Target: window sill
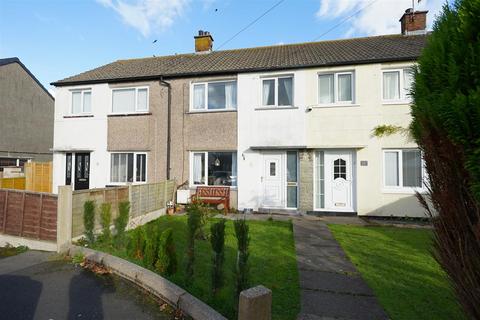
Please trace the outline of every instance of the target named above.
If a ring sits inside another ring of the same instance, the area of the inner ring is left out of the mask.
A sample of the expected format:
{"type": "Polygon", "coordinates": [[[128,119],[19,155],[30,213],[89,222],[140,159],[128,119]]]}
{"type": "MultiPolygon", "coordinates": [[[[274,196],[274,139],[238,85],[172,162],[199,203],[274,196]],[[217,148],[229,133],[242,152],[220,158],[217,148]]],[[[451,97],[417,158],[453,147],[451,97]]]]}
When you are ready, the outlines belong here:
{"type": "Polygon", "coordinates": [[[84,114],[82,115],[68,115],[62,117],[64,118],[91,118],[95,116],[92,114],[84,114]]]}
{"type": "Polygon", "coordinates": [[[394,101],[382,101],[382,105],[409,105],[413,102],[409,100],[396,100],[394,101]]]}
{"type": "Polygon", "coordinates": [[[423,194],[427,193],[427,191],[426,189],[416,188],[407,188],[401,187],[403,188],[384,188],[382,189],[382,193],[387,194],[406,194],[413,195],[417,193],[415,192],[420,192],[418,193],[423,194]]]}
{"type": "Polygon", "coordinates": [[[220,109],[216,110],[190,110],[185,113],[188,114],[194,114],[211,113],[216,113],[233,112],[237,112],[237,109],[220,109]]]}
{"type": "Polygon", "coordinates": [[[148,116],[153,114],[149,112],[143,112],[141,113],[135,113],[113,114],[108,114],[107,117],[124,117],[141,116],[148,116]]]}
{"type": "Polygon", "coordinates": [[[326,104],[322,105],[323,104],[316,105],[311,107],[317,109],[328,108],[335,108],[352,107],[360,107],[360,104],[356,104],[350,103],[340,104],[341,103],[337,104],[326,104]]]}
{"type": "Polygon", "coordinates": [[[290,106],[269,106],[267,107],[258,107],[253,110],[257,111],[272,110],[292,110],[299,109],[298,107],[290,106]]]}

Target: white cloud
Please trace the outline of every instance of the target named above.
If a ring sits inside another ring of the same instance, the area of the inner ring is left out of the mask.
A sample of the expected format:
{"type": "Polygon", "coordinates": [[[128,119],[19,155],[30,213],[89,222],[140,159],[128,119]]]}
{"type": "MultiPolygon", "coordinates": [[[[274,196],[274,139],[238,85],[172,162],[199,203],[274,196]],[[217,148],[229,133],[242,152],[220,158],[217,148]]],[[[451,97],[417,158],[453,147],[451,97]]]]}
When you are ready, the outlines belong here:
{"type": "MultiPolygon", "coordinates": [[[[374,2],[365,0],[320,0],[320,7],[316,14],[319,19],[343,19],[366,7],[356,15],[344,23],[349,26],[348,35],[369,35],[394,34],[400,32],[400,25],[399,20],[406,9],[412,6],[412,0],[378,0],[374,2]]],[[[415,10],[429,10],[427,19],[428,27],[430,29],[435,17],[439,12],[445,0],[422,0],[419,5],[415,0],[415,10]]]]}
{"type": "Polygon", "coordinates": [[[152,32],[159,31],[163,31],[169,27],[182,15],[190,0],[137,0],[133,1],[123,0],[97,0],[97,2],[107,7],[112,9],[121,16],[123,22],[135,28],[141,32],[143,36],[148,37],[152,32]]]}

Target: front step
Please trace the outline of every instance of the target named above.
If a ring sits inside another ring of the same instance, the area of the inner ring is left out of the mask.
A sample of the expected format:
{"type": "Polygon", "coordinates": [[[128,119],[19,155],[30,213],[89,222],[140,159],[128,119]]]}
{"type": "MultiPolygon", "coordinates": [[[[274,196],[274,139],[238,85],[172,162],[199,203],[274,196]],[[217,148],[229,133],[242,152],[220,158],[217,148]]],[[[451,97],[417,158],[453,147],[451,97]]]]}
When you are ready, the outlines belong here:
{"type": "Polygon", "coordinates": [[[353,212],[331,211],[307,211],[306,214],[309,215],[320,217],[325,216],[332,216],[349,217],[353,217],[357,216],[357,212],[353,212]]]}

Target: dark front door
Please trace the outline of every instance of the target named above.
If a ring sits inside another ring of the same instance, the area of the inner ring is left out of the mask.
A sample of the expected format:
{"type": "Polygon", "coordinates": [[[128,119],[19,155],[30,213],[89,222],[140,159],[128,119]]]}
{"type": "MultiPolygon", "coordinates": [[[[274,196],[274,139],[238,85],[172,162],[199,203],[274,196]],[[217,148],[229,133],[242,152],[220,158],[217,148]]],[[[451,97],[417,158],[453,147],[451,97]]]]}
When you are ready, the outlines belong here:
{"type": "Polygon", "coordinates": [[[90,153],[75,153],[75,178],[74,189],[77,190],[89,189],[89,177],[90,157],[90,153]]]}

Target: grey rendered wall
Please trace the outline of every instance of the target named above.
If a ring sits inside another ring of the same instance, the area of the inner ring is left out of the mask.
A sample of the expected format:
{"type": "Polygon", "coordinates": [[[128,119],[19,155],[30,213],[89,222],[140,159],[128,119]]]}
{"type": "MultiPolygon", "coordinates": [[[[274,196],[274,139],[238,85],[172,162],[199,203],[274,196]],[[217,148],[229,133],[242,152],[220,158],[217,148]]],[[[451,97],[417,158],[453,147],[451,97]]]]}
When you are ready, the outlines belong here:
{"type": "Polygon", "coordinates": [[[53,145],[53,133],[54,101],[22,67],[16,63],[12,63],[0,67],[0,156],[25,157],[31,157],[37,161],[47,161],[52,159],[51,149],[53,145]]]}

